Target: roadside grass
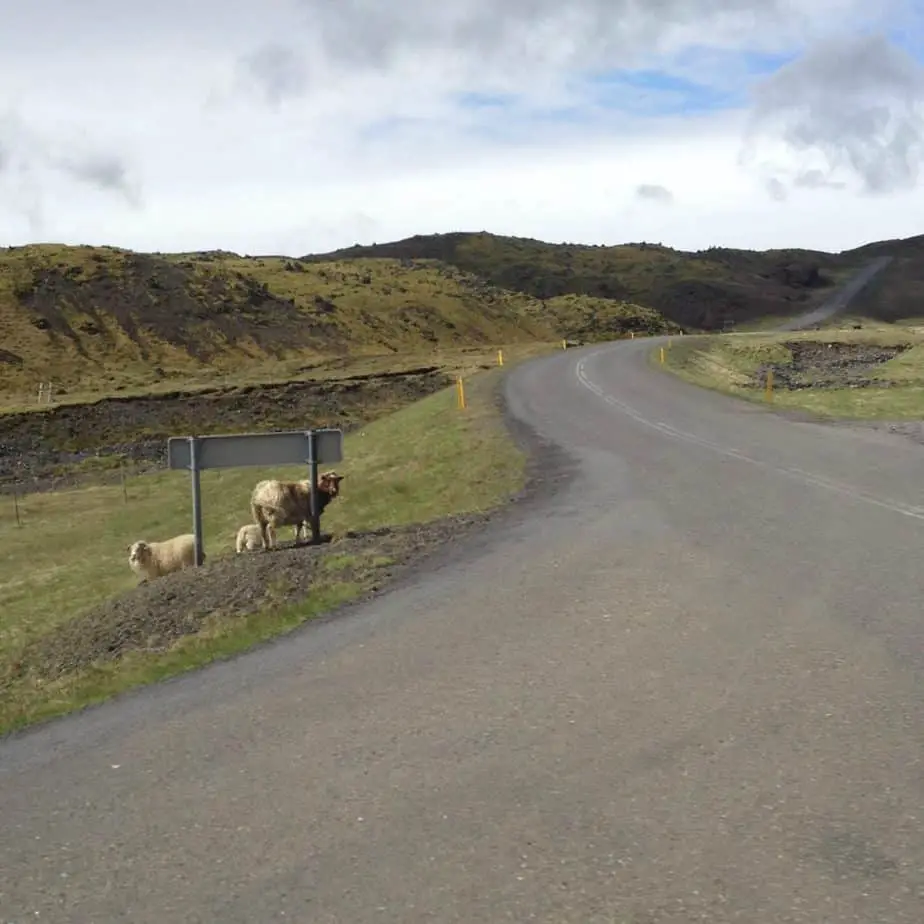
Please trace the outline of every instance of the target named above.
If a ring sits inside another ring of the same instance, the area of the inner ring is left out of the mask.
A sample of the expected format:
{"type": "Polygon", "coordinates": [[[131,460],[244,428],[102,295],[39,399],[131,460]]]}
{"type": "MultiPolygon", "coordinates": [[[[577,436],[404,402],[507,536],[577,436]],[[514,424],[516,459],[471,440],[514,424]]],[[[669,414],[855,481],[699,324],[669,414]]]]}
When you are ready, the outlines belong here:
{"type": "MultiPolygon", "coordinates": [[[[191,531],[189,476],[179,472],[163,472],[129,480],[127,504],[119,487],[96,487],[33,495],[20,500],[22,527],[10,515],[0,519],[0,543],[6,551],[0,563],[0,733],[97,702],[123,690],[183,672],[249,648],[256,643],[289,630],[365,592],[375,580],[364,578],[392,562],[376,548],[355,555],[336,542],[324,549],[325,558],[309,599],[290,606],[282,594],[278,605],[250,616],[210,618],[198,634],[184,637],[166,651],[131,652],[117,661],[51,681],[19,673],[17,665],[26,646],[69,622],[89,608],[135,586],[136,579],[127,566],[127,546],[139,537],[160,538],[191,531]]],[[[494,398],[498,370],[475,375],[466,385],[467,409],[457,409],[455,388],[447,388],[345,437],[345,461],[336,468],[346,476],[339,499],[325,512],[323,527],[336,538],[347,532],[431,522],[450,515],[489,510],[523,487],[526,457],[509,436],[494,398]]],[[[247,468],[203,472],[202,477],[206,563],[231,555],[237,527],[249,521],[249,495],[254,483],[269,473],[247,468]]],[[[273,470],[278,477],[305,478],[303,466],[273,470]]]]}
{"type": "Polygon", "coordinates": [[[817,387],[791,390],[780,387],[772,389],[772,406],[784,409],[801,409],[822,418],[863,419],[911,419],[924,417],[924,328],[917,325],[907,326],[870,322],[860,329],[837,327],[789,333],[696,336],[674,341],[672,347],[665,350],[664,369],[693,384],[754,402],[768,404],[764,385],[754,379],[760,367],[768,363],[783,364],[792,362],[792,353],[782,344],[789,341],[888,346],[911,345],[905,352],[869,370],[867,377],[884,382],[883,387],[817,387]]]}

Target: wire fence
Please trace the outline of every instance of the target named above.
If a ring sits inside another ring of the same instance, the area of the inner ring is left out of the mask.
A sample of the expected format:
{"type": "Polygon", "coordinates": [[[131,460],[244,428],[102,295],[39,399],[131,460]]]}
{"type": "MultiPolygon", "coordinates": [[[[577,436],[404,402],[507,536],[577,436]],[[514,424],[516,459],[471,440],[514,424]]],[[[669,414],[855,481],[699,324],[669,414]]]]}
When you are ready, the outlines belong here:
{"type": "Polygon", "coordinates": [[[28,497],[79,488],[120,486],[122,502],[129,505],[132,497],[128,484],[131,480],[165,471],[167,466],[142,460],[138,461],[128,459],[115,466],[93,470],[63,471],[59,473],[38,475],[25,479],[0,482],[0,524],[12,522],[20,528],[26,524],[24,509],[28,504],[28,497]]]}

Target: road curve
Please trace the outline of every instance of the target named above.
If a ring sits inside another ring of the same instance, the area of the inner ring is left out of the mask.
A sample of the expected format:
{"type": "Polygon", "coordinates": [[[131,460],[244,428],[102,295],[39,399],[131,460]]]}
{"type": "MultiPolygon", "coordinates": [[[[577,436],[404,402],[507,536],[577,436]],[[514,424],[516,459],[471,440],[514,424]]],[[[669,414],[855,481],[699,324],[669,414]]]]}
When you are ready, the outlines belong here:
{"type": "Polygon", "coordinates": [[[528,507],[457,553],[457,560],[357,610],[237,659],[0,743],[0,921],[85,924],[292,921],[325,924],[448,922],[847,924],[920,924],[924,917],[924,665],[921,449],[888,433],[794,422],[659,373],[647,361],[652,341],[628,341],[558,354],[517,367],[506,381],[510,410],[570,455],[573,478],[545,503],[528,507]]]}

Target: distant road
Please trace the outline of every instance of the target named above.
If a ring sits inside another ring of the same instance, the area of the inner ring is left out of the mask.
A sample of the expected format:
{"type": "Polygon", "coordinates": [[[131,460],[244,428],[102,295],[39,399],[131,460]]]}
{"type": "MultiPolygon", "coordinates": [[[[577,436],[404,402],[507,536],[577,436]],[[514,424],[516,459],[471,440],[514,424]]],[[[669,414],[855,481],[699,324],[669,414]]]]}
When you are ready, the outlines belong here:
{"type": "Polygon", "coordinates": [[[514,369],[506,384],[511,410],[570,458],[547,457],[546,466],[565,486],[544,504],[525,506],[416,583],[256,652],[0,744],[0,922],[202,924],[379,924],[537,922],[548,924],[921,924],[924,919],[924,591],[922,449],[889,434],[791,422],[754,405],[697,389],[650,367],[646,353],[659,342],[636,340],[561,352],[514,369]]]}
{"type": "Polygon", "coordinates": [[[782,331],[798,330],[808,328],[827,320],[834,315],[845,311],[851,301],[894,259],[890,256],[875,258],[857,273],[847,284],[838,288],[818,309],[781,324],[778,329],[782,331]]]}

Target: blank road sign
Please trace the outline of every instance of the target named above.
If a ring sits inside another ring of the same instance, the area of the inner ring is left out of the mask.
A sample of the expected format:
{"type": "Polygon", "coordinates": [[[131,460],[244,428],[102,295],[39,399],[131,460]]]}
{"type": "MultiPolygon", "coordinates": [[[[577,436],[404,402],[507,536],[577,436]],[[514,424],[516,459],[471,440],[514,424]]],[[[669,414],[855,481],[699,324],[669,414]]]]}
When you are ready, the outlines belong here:
{"type": "MultiPolygon", "coordinates": [[[[233,467],[305,464],[309,461],[308,431],[299,430],[264,433],[203,436],[197,438],[197,466],[199,470],[233,467]]],[[[343,460],[343,433],[340,429],[326,428],[314,431],[317,460],[320,465],[335,464],[343,460]]],[[[170,437],[168,441],[168,469],[190,469],[190,440],[185,437],[170,437]]]]}

